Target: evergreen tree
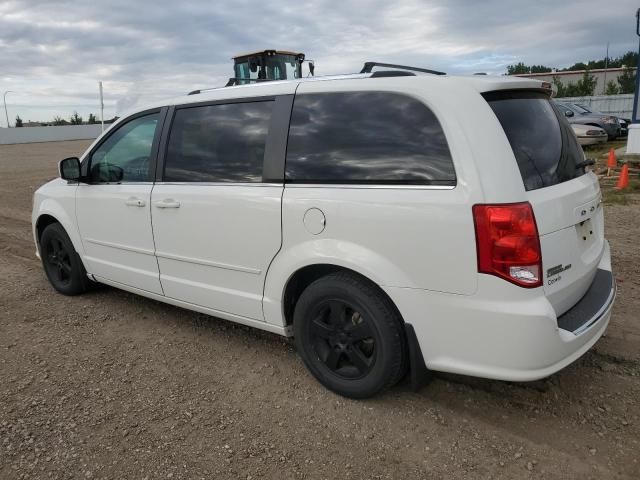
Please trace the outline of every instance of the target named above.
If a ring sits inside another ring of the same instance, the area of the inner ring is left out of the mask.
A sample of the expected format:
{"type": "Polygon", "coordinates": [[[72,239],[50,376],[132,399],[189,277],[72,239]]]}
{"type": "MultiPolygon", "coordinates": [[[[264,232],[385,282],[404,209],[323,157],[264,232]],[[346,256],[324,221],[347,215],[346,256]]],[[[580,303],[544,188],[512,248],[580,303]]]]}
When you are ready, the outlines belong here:
{"type": "Polygon", "coordinates": [[[605,95],[616,95],[619,93],[619,89],[615,82],[613,80],[609,80],[606,86],[605,95]]]}
{"type": "Polygon", "coordinates": [[[619,85],[619,93],[624,94],[633,93],[635,92],[636,72],[634,68],[629,67],[624,70],[622,74],[618,77],[617,81],[619,85]]]}

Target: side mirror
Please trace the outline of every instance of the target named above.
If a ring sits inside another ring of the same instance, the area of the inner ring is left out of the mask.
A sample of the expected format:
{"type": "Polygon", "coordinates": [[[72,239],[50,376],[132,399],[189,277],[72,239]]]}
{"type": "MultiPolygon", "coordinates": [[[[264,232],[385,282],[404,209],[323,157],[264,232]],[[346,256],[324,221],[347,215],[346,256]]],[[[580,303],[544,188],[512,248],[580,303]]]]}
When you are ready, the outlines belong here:
{"type": "Polygon", "coordinates": [[[70,157],[64,159],[59,162],[59,174],[62,179],[69,181],[79,181],[80,177],[80,160],[76,157],[70,157]]]}
{"type": "Polygon", "coordinates": [[[311,76],[314,76],[315,65],[313,61],[309,61],[308,64],[309,72],[311,76]]]}
{"type": "Polygon", "coordinates": [[[565,110],[564,115],[567,117],[572,117],[574,116],[574,112],[570,110],[565,110]]]}

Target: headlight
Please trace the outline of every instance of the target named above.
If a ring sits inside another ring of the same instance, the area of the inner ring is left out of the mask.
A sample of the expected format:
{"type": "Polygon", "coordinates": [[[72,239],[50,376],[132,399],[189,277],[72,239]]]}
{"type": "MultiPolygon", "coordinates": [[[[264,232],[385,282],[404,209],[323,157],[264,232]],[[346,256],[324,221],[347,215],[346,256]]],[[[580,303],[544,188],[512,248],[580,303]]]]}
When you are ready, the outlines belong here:
{"type": "Polygon", "coordinates": [[[609,124],[616,124],[617,122],[617,121],[616,117],[612,117],[608,116],[607,117],[603,117],[603,119],[604,123],[609,124]]]}

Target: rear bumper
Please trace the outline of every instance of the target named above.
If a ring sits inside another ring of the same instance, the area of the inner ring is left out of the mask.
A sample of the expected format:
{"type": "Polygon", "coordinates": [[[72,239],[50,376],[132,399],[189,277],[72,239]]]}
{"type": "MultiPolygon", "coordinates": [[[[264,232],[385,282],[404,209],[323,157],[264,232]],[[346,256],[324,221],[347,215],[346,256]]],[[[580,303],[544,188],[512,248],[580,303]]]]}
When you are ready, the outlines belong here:
{"type": "Polygon", "coordinates": [[[579,136],[577,137],[580,145],[585,146],[597,144],[606,142],[608,138],[608,135],[603,135],[601,136],[579,136]]]}
{"type": "MultiPolygon", "coordinates": [[[[576,360],[592,347],[605,331],[609,321],[615,297],[615,282],[612,280],[605,295],[599,295],[602,303],[598,306],[585,297],[565,315],[582,305],[573,315],[592,315],[585,318],[578,318],[580,326],[574,331],[560,328],[564,315],[558,319],[550,303],[541,293],[541,289],[529,290],[520,288],[489,275],[479,275],[478,290],[474,296],[454,295],[414,289],[392,288],[384,289],[396,303],[406,322],[413,326],[427,369],[509,381],[531,381],[546,377],[560,370],[576,360]]],[[[602,271],[611,272],[609,248],[607,244],[599,267],[602,271]]]]}

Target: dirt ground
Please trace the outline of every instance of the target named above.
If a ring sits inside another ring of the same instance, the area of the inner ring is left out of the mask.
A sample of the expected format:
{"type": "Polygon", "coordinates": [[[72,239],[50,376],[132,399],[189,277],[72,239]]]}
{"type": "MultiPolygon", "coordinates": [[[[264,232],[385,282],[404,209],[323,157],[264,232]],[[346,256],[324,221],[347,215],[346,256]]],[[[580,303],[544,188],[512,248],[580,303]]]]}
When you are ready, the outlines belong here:
{"type": "Polygon", "coordinates": [[[640,478],[640,250],[639,193],[630,194],[628,202],[606,205],[607,229],[620,291],[607,335],[578,362],[546,380],[526,385],[442,375],[416,394],[405,382],[373,400],[351,401],[332,394],[317,383],[305,369],[291,344],[283,338],[104,287],[79,297],[68,298],[54,292],[46,280],[34,250],[30,227],[32,191],[55,175],[57,160],[84,151],[87,141],[6,146],[0,147],[0,478],[246,479],[441,478],[513,479],[518,478],[582,479],[640,478]]]}

